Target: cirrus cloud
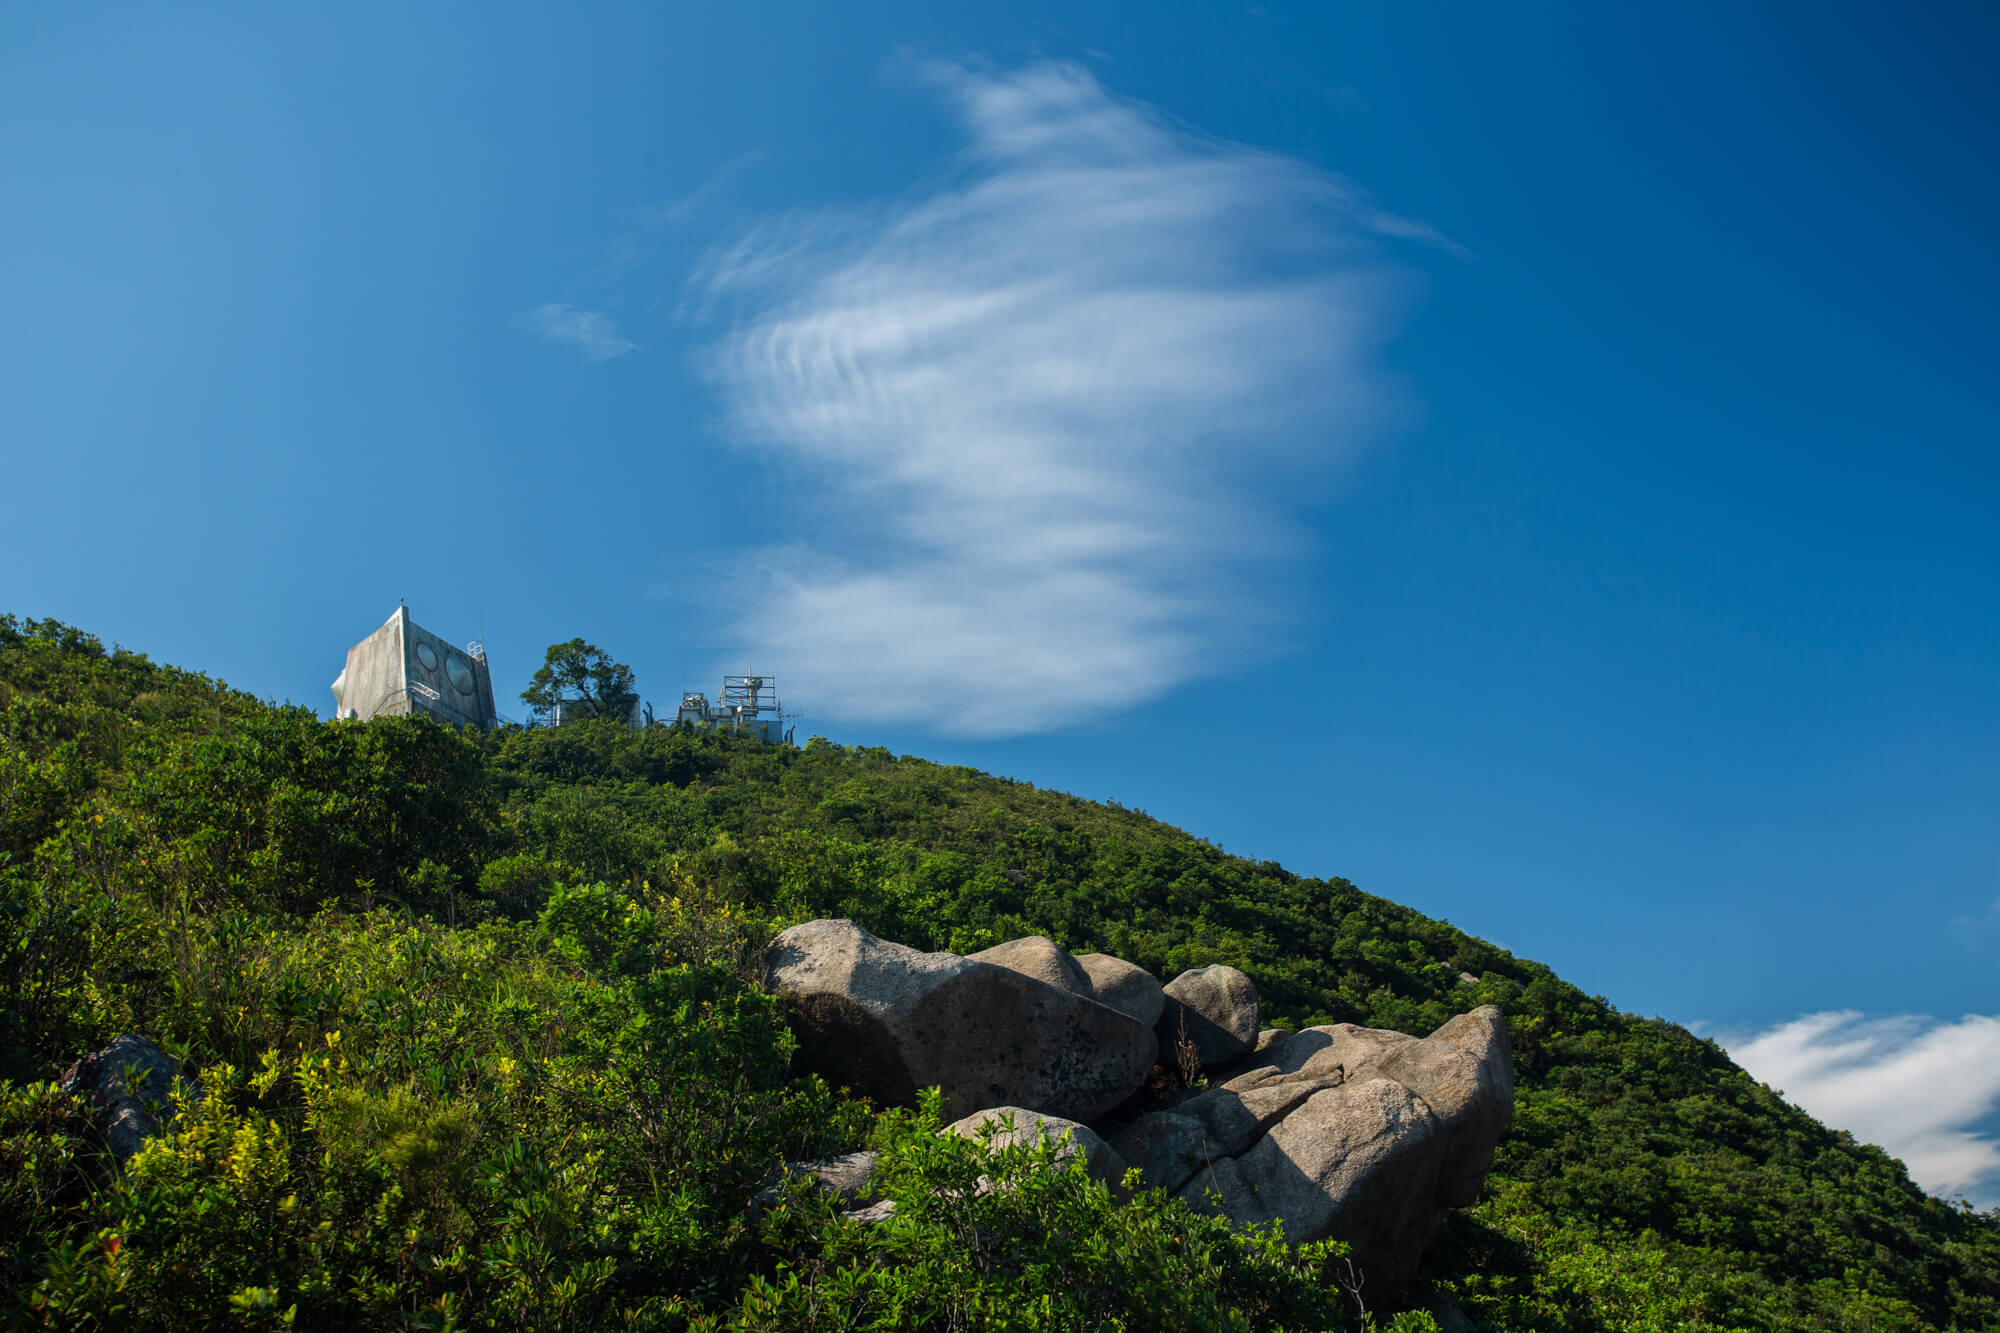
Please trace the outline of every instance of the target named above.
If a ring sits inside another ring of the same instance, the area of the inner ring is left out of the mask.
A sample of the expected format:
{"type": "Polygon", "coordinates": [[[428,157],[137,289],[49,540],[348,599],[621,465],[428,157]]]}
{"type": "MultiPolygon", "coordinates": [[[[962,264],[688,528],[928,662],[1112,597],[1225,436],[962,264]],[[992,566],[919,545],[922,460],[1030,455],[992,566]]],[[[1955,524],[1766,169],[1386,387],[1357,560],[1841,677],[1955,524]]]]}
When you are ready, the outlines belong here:
{"type": "Polygon", "coordinates": [[[637,344],[619,335],[612,320],[605,314],[560,303],[546,303],[528,312],[525,317],[528,326],[546,340],[575,345],[591,361],[609,360],[637,349],[637,344]]]}
{"type": "Polygon", "coordinates": [[[821,526],[792,549],[760,553],[756,609],[730,628],[737,654],[811,684],[814,714],[988,736],[1056,729],[1095,713],[1135,705],[1269,649],[1290,605],[1250,574],[1308,549],[1295,507],[1395,409],[1397,388],[1375,359],[1406,298],[1407,283],[1382,255],[1387,238],[1445,243],[1426,227],[1389,215],[1344,181],[1282,156],[1204,136],[1106,92],[1081,66],[1048,62],[1006,72],[930,63],[922,76],[956,114],[968,141],[954,177],[888,207],[805,214],[760,225],[715,250],[695,278],[692,301],[731,316],[708,361],[738,438],[816,488],[821,526]]]}

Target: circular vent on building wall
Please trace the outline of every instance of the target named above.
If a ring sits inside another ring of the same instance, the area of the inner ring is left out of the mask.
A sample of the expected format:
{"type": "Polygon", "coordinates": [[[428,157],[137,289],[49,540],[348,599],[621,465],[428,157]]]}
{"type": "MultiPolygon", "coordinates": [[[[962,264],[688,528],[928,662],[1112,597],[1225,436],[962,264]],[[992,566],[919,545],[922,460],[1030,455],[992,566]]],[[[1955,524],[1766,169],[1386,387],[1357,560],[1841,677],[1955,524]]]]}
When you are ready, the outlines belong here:
{"type": "Polygon", "coordinates": [[[418,643],[415,648],[415,656],[426,672],[435,672],[438,667],[438,657],[434,649],[428,643],[418,643]]]}
{"type": "Polygon", "coordinates": [[[446,673],[449,681],[455,690],[468,695],[473,693],[475,682],[474,675],[467,661],[463,657],[453,656],[446,660],[446,673]]]}

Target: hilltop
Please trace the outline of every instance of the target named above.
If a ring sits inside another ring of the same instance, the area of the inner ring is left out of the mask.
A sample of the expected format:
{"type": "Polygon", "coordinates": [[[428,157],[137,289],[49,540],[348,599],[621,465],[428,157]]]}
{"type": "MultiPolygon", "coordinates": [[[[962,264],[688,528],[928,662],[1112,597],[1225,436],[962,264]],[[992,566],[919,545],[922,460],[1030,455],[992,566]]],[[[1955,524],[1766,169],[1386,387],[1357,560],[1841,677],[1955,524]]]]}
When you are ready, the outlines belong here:
{"type": "Polygon", "coordinates": [[[754,984],[756,957],[780,928],[817,917],[849,917],[886,940],[964,953],[1032,933],[1166,975],[1223,962],[1254,976],[1271,1025],[1358,1023],[1420,1035],[1485,1004],[1505,1010],[1512,1035],[1517,1109],[1481,1199],[1446,1222],[1420,1278],[1489,1329],[1974,1329],[2000,1326],[2000,1216],[1927,1197],[1893,1157],[1821,1125],[1680,1026],[1627,1014],[1527,960],[1352,886],[1242,859],[1145,815],[957,767],[816,739],[797,749],[724,733],[591,722],[551,729],[456,730],[419,717],[333,724],[121,651],[60,623],[0,619],[0,1318],[36,1327],[849,1327],[857,1310],[883,1327],[1350,1327],[1359,1312],[1311,1256],[1248,1243],[1156,1196],[1117,1203],[1081,1175],[1006,1168],[1015,1187],[972,1197],[980,1163],[935,1145],[935,1108],[884,1112],[792,1071],[783,1007],[754,984]],[[200,1075],[176,1132],[114,1171],[84,1108],[50,1084],[71,1061],[129,1031],[153,1035],[200,1075]],[[908,1197],[951,1201],[872,1238],[809,1198],[753,1223],[744,1208],[778,1163],[869,1144],[882,1148],[908,1197]]]}

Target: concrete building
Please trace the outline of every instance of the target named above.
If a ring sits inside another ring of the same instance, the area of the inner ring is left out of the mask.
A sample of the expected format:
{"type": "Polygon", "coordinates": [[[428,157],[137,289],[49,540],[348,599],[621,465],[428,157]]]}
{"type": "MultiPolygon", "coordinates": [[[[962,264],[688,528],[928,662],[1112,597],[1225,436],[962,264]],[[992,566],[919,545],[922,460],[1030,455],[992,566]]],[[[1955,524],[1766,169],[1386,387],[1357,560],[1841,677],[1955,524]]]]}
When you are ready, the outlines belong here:
{"type": "Polygon", "coordinates": [[[497,717],[488,663],[481,644],[475,642],[462,649],[413,624],[406,606],[401,606],[381,628],[349,649],[344,670],[332,684],[337,718],[367,720],[377,717],[424,713],[444,723],[490,727],[497,717]]]}

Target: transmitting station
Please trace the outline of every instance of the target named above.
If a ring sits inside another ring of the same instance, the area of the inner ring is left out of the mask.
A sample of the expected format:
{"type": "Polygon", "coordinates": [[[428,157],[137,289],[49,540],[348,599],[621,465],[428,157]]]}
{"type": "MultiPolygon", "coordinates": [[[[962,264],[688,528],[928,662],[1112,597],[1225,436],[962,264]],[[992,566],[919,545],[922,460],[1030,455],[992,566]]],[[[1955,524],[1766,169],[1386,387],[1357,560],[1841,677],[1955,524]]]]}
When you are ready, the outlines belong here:
{"type": "Polygon", "coordinates": [[[787,728],[774,677],[753,675],[725,675],[718,700],[712,703],[705,693],[690,692],[683,695],[675,720],[701,726],[728,727],[776,743],[789,743],[791,736],[787,728]]]}
{"type": "MultiPolygon", "coordinates": [[[[376,631],[349,649],[343,671],[331,684],[337,719],[363,721],[386,716],[425,714],[445,723],[491,727],[507,720],[496,711],[490,668],[482,642],[475,641],[461,648],[412,622],[407,605],[403,605],[376,631]]],[[[714,729],[729,728],[772,743],[792,744],[794,717],[788,721],[778,697],[775,678],[767,675],[725,675],[716,701],[699,692],[683,693],[674,722],[714,729]]],[[[562,699],[536,710],[526,726],[559,726],[603,714],[587,700],[562,699]]],[[[629,715],[618,719],[635,730],[655,725],[652,707],[634,699],[629,715]]]]}

